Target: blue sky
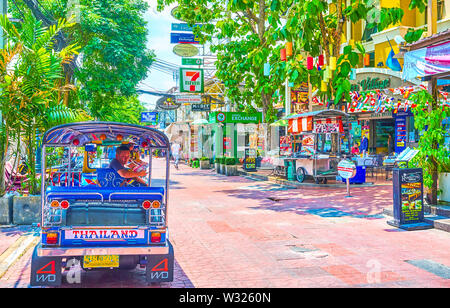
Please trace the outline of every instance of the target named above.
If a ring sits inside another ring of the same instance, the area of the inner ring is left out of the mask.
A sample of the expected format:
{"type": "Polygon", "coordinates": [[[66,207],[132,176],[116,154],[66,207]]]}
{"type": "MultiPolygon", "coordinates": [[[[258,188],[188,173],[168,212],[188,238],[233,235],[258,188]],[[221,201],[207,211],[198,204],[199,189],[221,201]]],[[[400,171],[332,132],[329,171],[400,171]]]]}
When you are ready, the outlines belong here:
{"type": "MultiPolygon", "coordinates": [[[[173,53],[174,44],[170,44],[171,23],[180,23],[170,15],[171,8],[167,8],[162,12],[157,12],[157,0],[145,0],[149,3],[150,8],[144,17],[148,24],[148,32],[149,30],[147,47],[152,50],[153,50],[157,58],[177,65],[181,65],[181,58],[173,53]]],[[[176,85],[171,75],[163,73],[153,69],[150,69],[147,78],[142,83],[140,88],[152,91],[153,90],[164,91],[168,90],[176,85]]],[[[152,110],[155,106],[156,100],[161,97],[148,95],[142,95],[138,98],[144,103],[148,110],[152,110]]]]}

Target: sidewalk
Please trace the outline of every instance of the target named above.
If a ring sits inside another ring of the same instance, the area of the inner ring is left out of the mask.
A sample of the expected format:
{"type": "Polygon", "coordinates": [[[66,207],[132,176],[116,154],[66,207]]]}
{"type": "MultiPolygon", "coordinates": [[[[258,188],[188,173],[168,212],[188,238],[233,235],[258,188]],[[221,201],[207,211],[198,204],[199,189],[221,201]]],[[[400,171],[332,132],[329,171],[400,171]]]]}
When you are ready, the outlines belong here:
{"type": "MultiPolygon", "coordinates": [[[[285,178],[272,175],[272,170],[265,169],[261,169],[256,172],[248,172],[244,170],[239,170],[239,175],[259,180],[272,182],[294,188],[299,188],[314,187],[323,188],[327,187],[332,188],[339,188],[346,189],[346,184],[335,180],[328,180],[328,184],[316,184],[310,179],[302,183],[286,180],[285,178]]],[[[431,205],[425,204],[424,207],[425,216],[424,220],[435,228],[443,231],[450,232],[450,206],[440,205],[431,205]]],[[[390,179],[386,180],[383,174],[374,177],[370,176],[366,177],[366,183],[362,184],[351,184],[350,190],[357,188],[380,186],[392,187],[392,180],[390,179]]],[[[383,215],[389,216],[393,216],[393,210],[392,205],[383,209],[383,215]]]]}

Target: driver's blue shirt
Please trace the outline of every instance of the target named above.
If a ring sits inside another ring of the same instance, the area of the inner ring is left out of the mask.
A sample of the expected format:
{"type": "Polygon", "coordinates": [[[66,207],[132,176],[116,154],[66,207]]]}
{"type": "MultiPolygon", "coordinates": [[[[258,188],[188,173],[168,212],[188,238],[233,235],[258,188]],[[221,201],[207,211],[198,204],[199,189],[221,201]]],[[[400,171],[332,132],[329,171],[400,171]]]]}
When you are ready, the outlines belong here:
{"type": "Polygon", "coordinates": [[[120,170],[125,169],[126,169],[118,160],[114,158],[110,163],[109,167],[113,169],[117,172],[120,170]]]}

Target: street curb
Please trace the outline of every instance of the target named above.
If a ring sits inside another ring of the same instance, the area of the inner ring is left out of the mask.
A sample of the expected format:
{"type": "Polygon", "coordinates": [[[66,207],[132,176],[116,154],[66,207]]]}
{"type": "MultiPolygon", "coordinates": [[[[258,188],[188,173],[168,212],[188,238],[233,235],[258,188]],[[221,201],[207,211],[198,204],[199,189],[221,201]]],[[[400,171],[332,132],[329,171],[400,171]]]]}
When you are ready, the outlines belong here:
{"type": "MultiPolygon", "coordinates": [[[[307,187],[308,188],[313,187],[322,188],[326,187],[341,188],[345,189],[347,184],[325,184],[305,183],[301,183],[282,179],[272,176],[265,176],[239,170],[237,175],[245,176],[261,180],[269,181],[274,183],[288,186],[292,186],[296,188],[303,188],[307,187]]],[[[374,184],[363,184],[351,185],[351,187],[356,187],[354,188],[363,187],[387,186],[389,186],[392,184],[374,184]]]]}
{"type": "MultiPolygon", "coordinates": [[[[450,232],[450,216],[434,215],[436,214],[431,213],[430,212],[430,206],[425,205],[424,208],[425,213],[429,213],[431,214],[426,214],[424,217],[424,222],[431,224],[434,228],[443,231],[450,232]]],[[[393,217],[393,210],[388,208],[384,208],[382,214],[386,216],[393,217]]]]}
{"type": "Polygon", "coordinates": [[[6,274],[10,267],[16,263],[28,250],[36,245],[39,241],[39,237],[32,235],[28,235],[26,236],[22,236],[9,248],[1,255],[0,270],[0,279],[6,274]]]}

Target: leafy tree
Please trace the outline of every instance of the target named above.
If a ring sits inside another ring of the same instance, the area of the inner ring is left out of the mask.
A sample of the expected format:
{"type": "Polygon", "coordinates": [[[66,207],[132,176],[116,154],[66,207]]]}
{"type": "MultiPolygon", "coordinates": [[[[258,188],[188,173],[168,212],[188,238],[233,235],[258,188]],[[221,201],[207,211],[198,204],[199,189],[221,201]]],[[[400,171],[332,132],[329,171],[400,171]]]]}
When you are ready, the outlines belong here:
{"type": "MultiPolygon", "coordinates": [[[[18,143],[22,136],[27,144],[28,171],[30,177],[29,190],[32,194],[36,191],[37,183],[35,167],[36,137],[36,130],[45,127],[46,119],[45,115],[48,109],[59,105],[57,94],[61,91],[68,91],[73,90],[73,86],[67,85],[60,87],[60,82],[63,77],[63,70],[62,65],[71,59],[77,52],[78,47],[71,45],[57,52],[53,51],[56,36],[61,30],[73,26],[70,22],[63,19],[59,20],[57,24],[49,27],[44,27],[41,21],[36,20],[32,14],[25,14],[19,30],[6,16],[0,15],[0,23],[8,39],[8,46],[1,52],[0,67],[0,87],[2,94],[0,98],[0,106],[2,114],[1,131],[1,152],[3,157],[0,163],[0,171],[3,170],[9,143],[12,136],[18,143]]],[[[0,184],[4,186],[3,171],[0,175],[0,184]]]]}
{"type": "Polygon", "coordinates": [[[239,109],[251,109],[255,106],[261,108],[266,122],[271,122],[276,119],[273,109],[272,96],[275,91],[280,88],[285,79],[284,70],[279,70],[277,74],[271,74],[271,76],[264,76],[264,63],[274,62],[279,55],[279,48],[276,44],[278,39],[275,35],[273,22],[277,21],[285,8],[284,4],[272,8],[269,1],[264,0],[254,1],[241,0],[229,1],[218,0],[214,1],[197,0],[189,1],[158,0],[158,4],[161,11],[165,6],[176,2],[178,6],[176,14],[182,19],[192,25],[196,23],[202,23],[203,27],[195,27],[194,32],[202,42],[210,42],[212,51],[217,53],[216,67],[217,71],[216,76],[224,83],[227,95],[231,102],[239,109]]]}
{"type": "MultiPolygon", "coordinates": [[[[336,104],[344,98],[349,101],[350,84],[349,80],[351,69],[360,66],[362,57],[366,53],[360,41],[351,45],[347,44],[343,49],[343,38],[346,22],[356,23],[362,20],[366,20],[368,28],[377,27],[378,32],[401,21],[404,14],[403,9],[398,7],[388,8],[380,8],[379,0],[291,0],[289,4],[289,9],[286,15],[287,21],[285,25],[278,24],[278,36],[282,39],[292,42],[294,47],[294,56],[288,62],[288,74],[293,82],[306,81],[306,74],[310,73],[311,81],[317,88],[324,77],[324,70],[318,71],[316,67],[312,71],[306,72],[304,60],[306,55],[316,57],[320,54],[324,55],[327,64],[329,65],[333,56],[336,60],[336,69],[332,73],[331,78],[326,82],[328,90],[321,93],[322,97],[327,98],[336,104]],[[297,57],[298,53],[304,57],[297,57]]],[[[423,11],[425,7],[424,0],[412,0],[409,9],[418,8],[423,11]]],[[[282,0],[271,0],[273,8],[281,5],[282,0]]]]}
{"type": "Polygon", "coordinates": [[[419,152],[415,159],[416,163],[423,168],[424,174],[424,185],[430,189],[429,200],[432,204],[437,204],[437,199],[438,187],[437,185],[439,172],[448,172],[447,166],[450,166],[450,153],[444,145],[446,132],[443,126],[442,122],[449,114],[450,108],[438,101],[437,94],[434,96],[425,90],[412,94],[411,99],[414,103],[412,110],[414,114],[414,123],[415,127],[420,133],[420,137],[418,146],[419,152]]]}
{"type": "Polygon", "coordinates": [[[146,77],[151,64],[154,58],[154,53],[146,49],[147,35],[146,23],[142,16],[148,8],[147,3],[141,0],[83,0],[81,8],[81,24],[80,31],[75,35],[81,42],[86,42],[82,50],[83,54],[82,65],[75,74],[81,86],[80,93],[80,98],[88,103],[93,116],[102,119],[102,115],[99,111],[110,106],[117,105],[117,100],[119,96],[131,97],[135,95],[138,83],[146,77]]]}
{"type": "Polygon", "coordinates": [[[67,0],[25,0],[16,2],[9,7],[14,17],[21,18],[24,12],[31,11],[36,18],[43,21],[44,25],[52,25],[60,18],[72,15],[77,23],[72,27],[59,33],[57,39],[59,48],[75,43],[81,47],[79,61],[72,61],[65,66],[66,83],[75,83],[81,88],[79,92],[64,95],[67,107],[88,108],[91,115],[102,120],[102,113],[98,112],[116,104],[118,96],[133,97],[136,93],[137,84],[146,77],[149,68],[154,58],[154,53],[146,48],[147,27],[142,15],[148,10],[148,4],[143,0],[81,0],[77,1],[67,0]]]}

